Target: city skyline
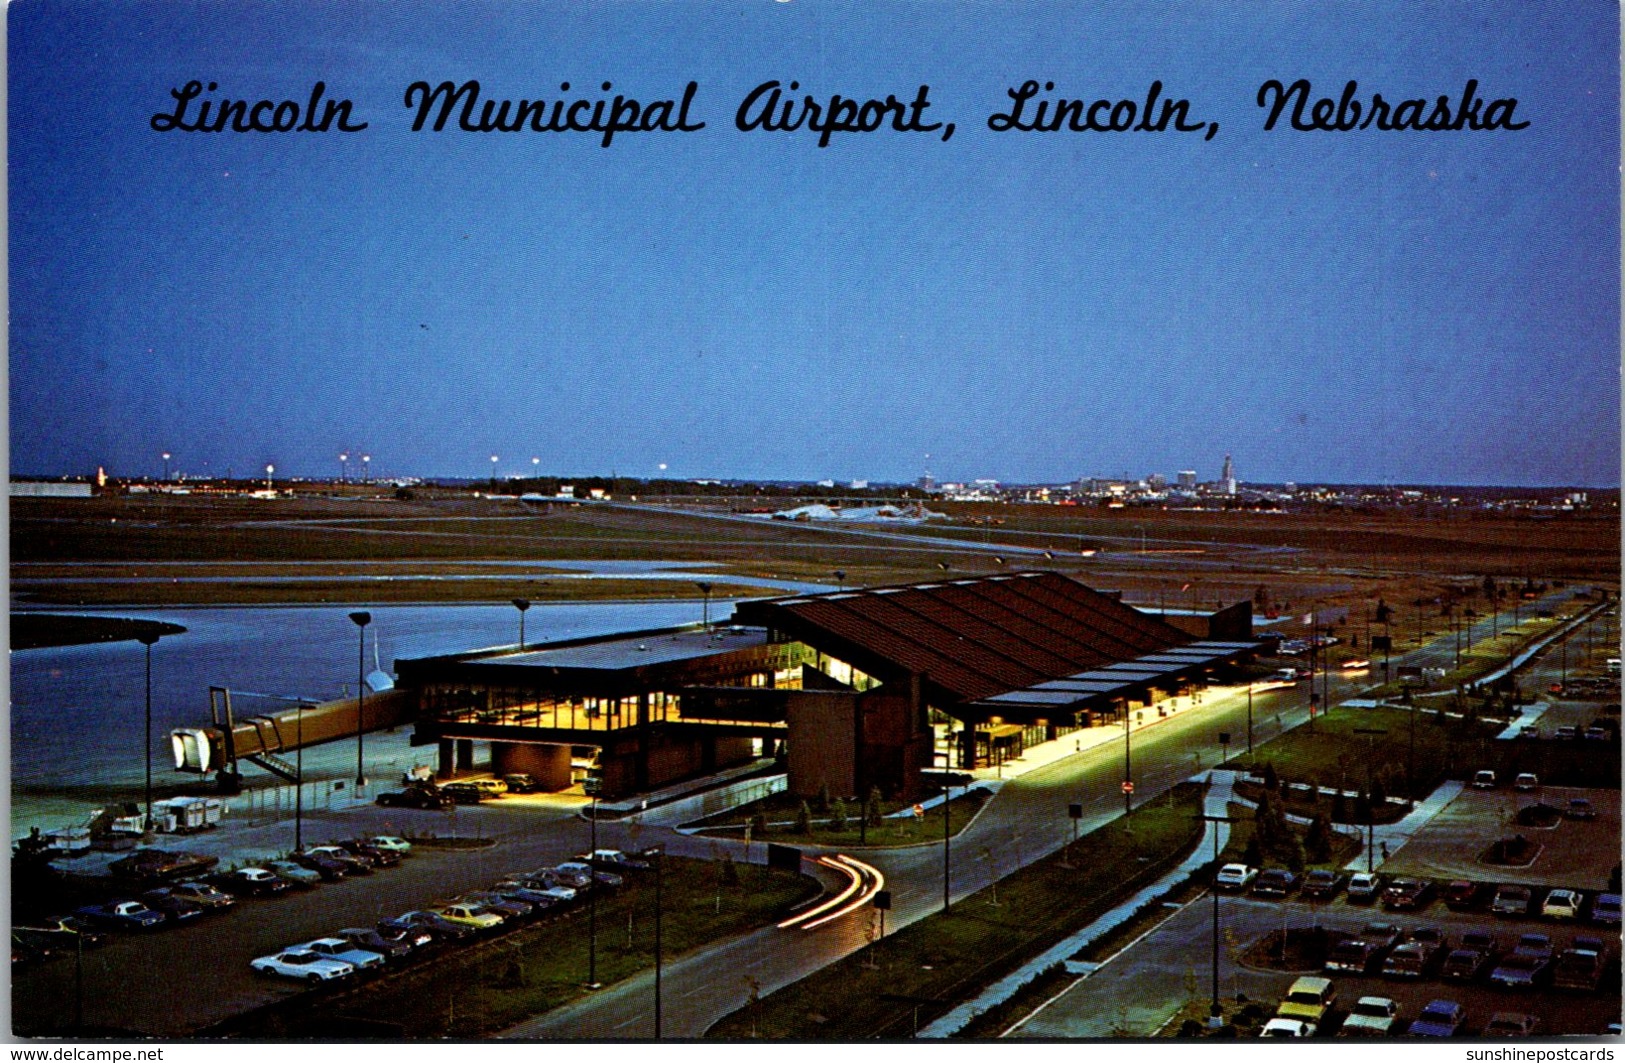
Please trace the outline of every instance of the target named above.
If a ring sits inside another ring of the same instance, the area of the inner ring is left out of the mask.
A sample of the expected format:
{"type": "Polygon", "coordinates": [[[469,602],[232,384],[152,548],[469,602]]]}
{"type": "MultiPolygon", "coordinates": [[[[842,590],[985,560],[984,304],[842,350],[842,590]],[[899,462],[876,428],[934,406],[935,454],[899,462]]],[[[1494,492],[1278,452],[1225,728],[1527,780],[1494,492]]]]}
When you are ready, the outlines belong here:
{"type": "Polygon", "coordinates": [[[156,476],[165,450],[193,472],[333,477],[359,440],[392,475],[473,478],[538,462],[563,474],[912,482],[921,474],[1034,483],[1200,467],[1204,482],[1231,452],[1245,481],[1614,487],[1619,484],[1618,10],[1610,5],[1441,6],[1374,2],[1334,11],[1282,2],[1224,11],[1040,4],[1000,12],[1001,33],[986,34],[986,13],[806,2],[657,7],[483,3],[445,10],[136,3],[103,9],[43,0],[11,14],[11,463],[16,474],[156,476]],[[412,131],[402,92],[422,80],[480,81],[490,99],[574,95],[677,99],[693,81],[698,133],[589,136],[412,131]],[[1302,77],[1331,97],[1349,80],[1397,99],[1458,93],[1471,80],[1485,99],[1517,97],[1522,131],[1308,133],[1263,127],[1260,84],[1302,77]],[[734,106],[766,81],[799,79],[807,93],[909,98],[929,84],[932,120],[956,122],[953,139],[888,132],[819,137],[734,128],[734,106]],[[1054,96],[1142,100],[1151,81],[1222,129],[1215,135],[997,132],[986,122],[1027,79],[1055,82],[1054,96]],[[218,97],[304,100],[318,80],[369,126],[356,134],[185,133],[154,128],[189,80],[219,84],[218,97]]]}

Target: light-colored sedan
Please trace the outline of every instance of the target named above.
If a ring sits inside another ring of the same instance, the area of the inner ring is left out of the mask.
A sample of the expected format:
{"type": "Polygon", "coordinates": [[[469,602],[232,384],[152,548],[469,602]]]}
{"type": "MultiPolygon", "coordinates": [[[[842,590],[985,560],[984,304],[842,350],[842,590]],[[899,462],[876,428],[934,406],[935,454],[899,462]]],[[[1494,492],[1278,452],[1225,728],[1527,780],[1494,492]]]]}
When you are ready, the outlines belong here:
{"type": "Polygon", "coordinates": [[[319,873],[289,861],[270,861],[265,864],[265,868],[279,877],[287,880],[302,888],[309,888],[319,885],[322,881],[319,873]]]}
{"type": "Polygon", "coordinates": [[[1267,1022],[1260,1032],[1260,1037],[1269,1039],[1282,1038],[1291,1039],[1312,1037],[1316,1031],[1315,1024],[1297,1019],[1274,1017],[1267,1022]]]}
{"type": "Polygon", "coordinates": [[[1339,1031],[1339,1036],[1345,1037],[1366,1036],[1385,1036],[1393,1032],[1398,1020],[1399,1008],[1395,1001],[1385,997],[1368,996],[1360,998],[1352,1008],[1339,1031]]]}
{"type": "Polygon", "coordinates": [[[404,856],[412,851],[412,844],[408,841],[397,836],[374,836],[368,839],[368,844],[377,849],[394,852],[404,856]]]}
{"type": "Polygon", "coordinates": [[[1546,918],[1563,919],[1578,919],[1582,905],[1581,896],[1575,891],[1567,889],[1552,889],[1542,906],[1541,915],[1546,918]]]}
{"type": "Polygon", "coordinates": [[[437,914],[448,921],[480,930],[491,930],[501,926],[504,920],[499,916],[470,904],[450,904],[433,910],[437,914]]]}
{"type": "Polygon", "coordinates": [[[1214,884],[1216,888],[1227,890],[1242,890],[1251,884],[1258,874],[1258,870],[1239,863],[1230,863],[1222,866],[1215,877],[1214,884]]]}
{"type": "Polygon", "coordinates": [[[251,960],[251,967],[258,972],[312,982],[319,982],[346,977],[355,973],[356,968],[348,962],[338,960],[304,949],[289,949],[277,954],[251,960]]]}
{"type": "Polygon", "coordinates": [[[301,950],[305,950],[349,964],[357,970],[383,967],[386,957],[379,953],[361,949],[341,938],[330,937],[317,939],[296,947],[301,950]]]}

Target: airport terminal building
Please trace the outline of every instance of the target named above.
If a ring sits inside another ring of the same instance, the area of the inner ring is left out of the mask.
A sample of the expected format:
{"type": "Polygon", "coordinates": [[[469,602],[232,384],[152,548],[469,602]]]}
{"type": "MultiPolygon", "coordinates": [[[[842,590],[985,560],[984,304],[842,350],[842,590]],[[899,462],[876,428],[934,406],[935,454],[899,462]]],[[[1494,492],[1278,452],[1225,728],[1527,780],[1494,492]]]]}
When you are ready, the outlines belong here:
{"type": "Polygon", "coordinates": [[[528,772],[548,789],[565,789],[579,776],[584,753],[594,753],[605,796],[631,795],[780,751],[786,757],[792,793],[862,796],[874,788],[906,800],[920,791],[923,770],[988,766],[1079,727],[1106,724],[1207,683],[1253,657],[1250,601],[1208,615],[1168,617],[1145,613],[1058,573],[1030,572],[742,602],[728,621],[395,662],[400,686],[416,696],[415,744],[437,744],[442,778],[473,767],[473,743],[489,742],[494,772],[528,772]]]}

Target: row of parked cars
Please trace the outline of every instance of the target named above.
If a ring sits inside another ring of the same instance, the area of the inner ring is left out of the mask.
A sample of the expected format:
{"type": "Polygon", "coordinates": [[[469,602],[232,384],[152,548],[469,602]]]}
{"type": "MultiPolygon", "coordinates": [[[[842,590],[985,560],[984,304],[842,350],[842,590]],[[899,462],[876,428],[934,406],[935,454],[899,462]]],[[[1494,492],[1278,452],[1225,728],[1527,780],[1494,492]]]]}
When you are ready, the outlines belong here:
{"type": "Polygon", "coordinates": [[[446,810],[457,804],[473,804],[499,798],[510,793],[521,794],[539,791],[541,786],[527,773],[508,773],[499,778],[482,778],[456,781],[440,785],[428,779],[412,779],[400,790],[381,792],[375,800],[378,805],[386,807],[413,808],[431,810],[446,810]]]}
{"type": "Polygon", "coordinates": [[[1467,880],[1454,880],[1441,886],[1424,879],[1403,876],[1388,878],[1378,873],[1358,872],[1346,877],[1336,870],[1312,870],[1302,877],[1284,868],[1259,870],[1240,863],[1222,865],[1215,876],[1215,888],[1232,892],[1248,891],[1254,897],[1280,899],[1299,891],[1304,899],[1328,901],[1343,892],[1349,904],[1381,904],[1386,910],[1420,912],[1438,898],[1454,911],[1487,910],[1495,915],[1510,917],[1536,916],[1556,920],[1588,920],[1598,925],[1617,928],[1621,921],[1621,896],[1616,893],[1589,894],[1569,888],[1548,889],[1538,903],[1535,889],[1519,884],[1485,884],[1467,880]]]}
{"type": "MultiPolygon", "coordinates": [[[[1467,1012],[1460,1003],[1446,999],[1431,999],[1412,1020],[1405,1020],[1401,1006],[1389,997],[1363,996],[1348,1010],[1336,1032],[1339,1037],[1378,1037],[1404,1035],[1428,1038],[1450,1038],[1461,1032],[1467,1022],[1467,1012]]],[[[1328,978],[1308,976],[1297,979],[1281,1002],[1276,1016],[1267,1022],[1260,1033],[1263,1038],[1309,1038],[1332,1023],[1337,996],[1335,984],[1328,978]]],[[[1533,1036],[1539,1029],[1539,1017],[1521,1012],[1495,1012],[1480,1034],[1488,1038],[1533,1036]]]]}
{"type": "Polygon", "coordinates": [[[393,836],[378,836],[338,845],[316,846],[261,865],[172,882],[80,908],[71,915],[55,916],[13,927],[13,965],[19,966],[86,948],[102,947],[111,939],[108,931],[147,932],[184,925],[209,913],[223,913],[232,909],[242,897],[274,896],[354,875],[373,873],[374,869],[397,866],[411,848],[409,841],[393,836]]]}
{"type": "Polygon", "coordinates": [[[594,889],[615,889],[624,883],[623,873],[647,870],[651,866],[646,860],[614,850],[599,850],[556,866],[509,874],[484,890],[471,891],[423,909],[412,910],[369,927],[352,927],[251,960],[251,967],[259,972],[316,984],[383,969],[424,955],[438,945],[464,942],[536,919],[550,911],[563,910],[594,889]]]}
{"type": "Polygon", "coordinates": [[[1522,934],[1508,950],[1493,931],[1467,930],[1454,942],[1440,928],[1423,926],[1404,930],[1394,924],[1370,923],[1358,934],[1346,938],[1331,948],[1323,967],[1326,974],[1379,974],[1389,978],[1419,980],[1436,977],[1461,982],[1484,981],[1503,988],[1524,989],[1548,985],[1559,989],[1587,991],[1597,989],[1606,968],[1608,949],[1602,938],[1590,935],[1575,935],[1568,947],[1559,953],[1550,936],[1540,933],[1522,934]]]}

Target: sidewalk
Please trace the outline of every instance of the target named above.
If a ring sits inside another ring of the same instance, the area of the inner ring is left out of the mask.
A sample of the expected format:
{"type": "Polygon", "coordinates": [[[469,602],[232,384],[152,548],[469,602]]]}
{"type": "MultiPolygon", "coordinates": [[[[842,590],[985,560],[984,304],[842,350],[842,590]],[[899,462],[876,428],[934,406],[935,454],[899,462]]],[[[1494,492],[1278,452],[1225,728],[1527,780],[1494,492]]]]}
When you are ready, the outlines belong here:
{"type": "Polygon", "coordinates": [[[1466,785],[1460,781],[1448,781],[1442,784],[1402,819],[1392,824],[1376,826],[1373,830],[1372,844],[1382,856],[1380,860],[1367,853],[1356,857],[1343,866],[1346,871],[1364,871],[1369,860],[1373,868],[1380,867],[1382,862],[1394,854],[1408,842],[1460,794],[1466,785]]]}
{"type": "MultiPolygon", "coordinates": [[[[1220,851],[1228,842],[1229,824],[1211,821],[1202,841],[1184,861],[1157,881],[1144,887],[1093,922],[990,986],[978,996],[963,1003],[919,1031],[918,1038],[948,1038],[962,1028],[978,1014],[1007,1000],[1043,970],[1063,962],[1101,936],[1128,921],[1140,907],[1188,876],[1212,859],[1215,843],[1220,851]]],[[[1204,814],[1223,817],[1233,794],[1233,785],[1239,773],[1217,770],[1192,777],[1192,781],[1210,781],[1204,801],[1204,814]]]]}

